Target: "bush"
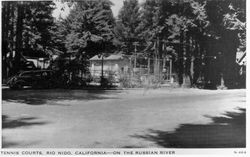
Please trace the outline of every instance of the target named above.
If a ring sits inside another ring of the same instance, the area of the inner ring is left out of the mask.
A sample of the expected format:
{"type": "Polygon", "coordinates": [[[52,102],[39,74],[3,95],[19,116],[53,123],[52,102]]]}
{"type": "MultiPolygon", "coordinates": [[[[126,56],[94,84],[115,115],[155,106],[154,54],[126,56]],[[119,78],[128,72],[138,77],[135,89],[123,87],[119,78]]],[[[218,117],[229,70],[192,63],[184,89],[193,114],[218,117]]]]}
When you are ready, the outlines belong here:
{"type": "Polygon", "coordinates": [[[145,76],[143,80],[143,84],[142,82],[144,88],[159,88],[161,83],[162,83],[163,79],[153,75],[149,75],[151,76],[145,76]]]}
{"type": "Polygon", "coordinates": [[[121,87],[126,88],[137,88],[142,87],[142,82],[139,76],[129,77],[131,76],[124,76],[119,79],[121,87]]]}

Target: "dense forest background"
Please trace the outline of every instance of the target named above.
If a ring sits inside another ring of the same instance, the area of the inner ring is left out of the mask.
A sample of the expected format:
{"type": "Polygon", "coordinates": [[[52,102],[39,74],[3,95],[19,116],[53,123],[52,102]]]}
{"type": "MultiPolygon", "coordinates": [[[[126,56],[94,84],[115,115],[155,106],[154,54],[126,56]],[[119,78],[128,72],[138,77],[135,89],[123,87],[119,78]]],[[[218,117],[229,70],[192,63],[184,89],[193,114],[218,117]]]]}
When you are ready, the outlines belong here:
{"type": "Polygon", "coordinates": [[[242,84],[241,79],[240,67],[236,62],[236,53],[240,51],[245,53],[246,49],[246,0],[146,0],[140,5],[137,0],[125,0],[124,5],[120,11],[118,17],[114,18],[111,8],[112,4],[109,0],[85,0],[83,1],[71,1],[67,2],[61,1],[71,8],[69,15],[65,18],[60,17],[56,19],[51,15],[56,6],[53,1],[2,1],[2,77],[5,79],[15,74],[19,71],[25,69],[26,65],[24,54],[36,57],[49,56],[52,61],[53,55],[58,55],[59,59],[53,63],[53,66],[62,71],[66,69],[72,71],[78,70],[87,71],[88,67],[88,59],[98,54],[109,53],[122,53],[126,55],[131,55],[134,51],[135,45],[137,45],[137,51],[141,52],[145,57],[150,57],[160,59],[170,55],[174,60],[174,65],[178,78],[179,85],[184,84],[185,78],[189,78],[191,83],[195,85],[203,72],[205,82],[210,82],[214,85],[224,85],[229,88],[235,88],[242,84]],[[65,60],[69,56],[74,58],[71,60],[65,60]]]}

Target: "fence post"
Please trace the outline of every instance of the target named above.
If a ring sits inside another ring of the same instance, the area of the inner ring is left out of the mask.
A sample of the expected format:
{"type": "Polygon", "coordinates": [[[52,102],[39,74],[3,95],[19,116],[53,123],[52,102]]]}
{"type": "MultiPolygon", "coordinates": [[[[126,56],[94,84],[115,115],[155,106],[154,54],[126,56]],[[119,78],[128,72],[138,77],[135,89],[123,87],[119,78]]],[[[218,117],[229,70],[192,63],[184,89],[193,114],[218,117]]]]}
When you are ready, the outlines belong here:
{"type": "Polygon", "coordinates": [[[137,63],[136,53],[135,53],[134,66],[135,69],[136,67],[136,61],[137,63]]]}
{"type": "Polygon", "coordinates": [[[130,58],[130,75],[134,76],[133,75],[133,70],[132,59],[132,55],[130,58]]]}
{"type": "Polygon", "coordinates": [[[166,78],[165,79],[167,70],[165,67],[166,67],[166,59],[164,56],[162,60],[163,64],[162,62],[161,76],[162,74],[161,78],[162,79],[163,77],[163,80],[168,79],[168,77],[166,78]],[[163,72],[164,73],[162,73],[162,72],[163,72]]]}
{"type": "Polygon", "coordinates": [[[150,58],[148,58],[148,77],[150,73],[150,58]]]}
{"type": "Polygon", "coordinates": [[[142,69],[140,64],[140,70],[139,68],[140,72],[140,77],[142,74],[142,69]]]}
{"type": "Polygon", "coordinates": [[[161,61],[160,56],[157,63],[158,73],[159,81],[161,79],[161,75],[162,69],[160,67],[161,61]]]}
{"type": "Polygon", "coordinates": [[[166,63],[166,58],[164,56],[163,61],[163,69],[165,69],[166,63]]]}
{"type": "Polygon", "coordinates": [[[172,70],[172,58],[170,58],[170,83],[173,83],[172,70]]]}

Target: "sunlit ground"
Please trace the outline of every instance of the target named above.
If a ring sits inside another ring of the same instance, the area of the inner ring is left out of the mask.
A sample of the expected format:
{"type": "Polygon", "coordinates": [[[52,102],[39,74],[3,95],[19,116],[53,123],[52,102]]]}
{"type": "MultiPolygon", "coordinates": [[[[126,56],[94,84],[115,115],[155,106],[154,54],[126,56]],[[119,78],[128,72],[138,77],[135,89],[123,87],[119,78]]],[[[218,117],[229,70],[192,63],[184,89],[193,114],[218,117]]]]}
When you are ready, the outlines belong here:
{"type": "Polygon", "coordinates": [[[245,99],[246,95],[245,90],[214,90],[182,89],[178,88],[176,89],[158,89],[146,90],[142,89],[132,90],[88,90],[15,90],[3,89],[2,94],[3,143],[3,147],[8,148],[81,148],[153,148],[157,147],[192,148],[196,148],[245,147],[245,108],[246,104],[245,99]]]}

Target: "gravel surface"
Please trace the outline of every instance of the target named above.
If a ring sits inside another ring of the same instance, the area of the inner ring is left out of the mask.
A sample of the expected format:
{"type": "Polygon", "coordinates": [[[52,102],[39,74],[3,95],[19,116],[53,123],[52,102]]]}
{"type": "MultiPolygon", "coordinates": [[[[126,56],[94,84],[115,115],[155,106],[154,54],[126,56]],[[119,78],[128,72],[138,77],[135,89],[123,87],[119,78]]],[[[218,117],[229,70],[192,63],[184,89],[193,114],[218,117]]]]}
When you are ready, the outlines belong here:
{"type": "Polygon", "coordinates": [[[229,147],[234,146],[239,147],[244,146],[244,136],[240,135],[244,129],[244,115],[240,120],[232,122],[231,131],[226,128],[235,117],[230,119],[230,114],[238,116],[244,111],[246,105],[245,100],[246,94],[246,90],[211,90],[185,89],[177,88],[175,89],[160,89],[112,90],[104,91],[94,90],[87,91],[81,90],[19,90],[14,91],[7,89],[3,89],[2,93],[3,147],[18,148],[136,148],[175,147],[229,147]],[[216,121],[216,116],[228,120],[227,124],[216,121]],[[196,132],[202,129],[205,131],[210,129],[210,133],[200,132],[196,132]],[[209,140],[217,137],[217,142],[209,140]],[[219,132],[224,132],[222,135],[215,136],[219,132]],[[222,115],[227,112],[233,112],[226,115],[222,115]],[[223,139],[229,145],[222,143],[223,139]],[[210,137],[203,137],[207,133],[210,137]],[[203,140],[192,141],[196,139],[201,139],[203,140]]]}

